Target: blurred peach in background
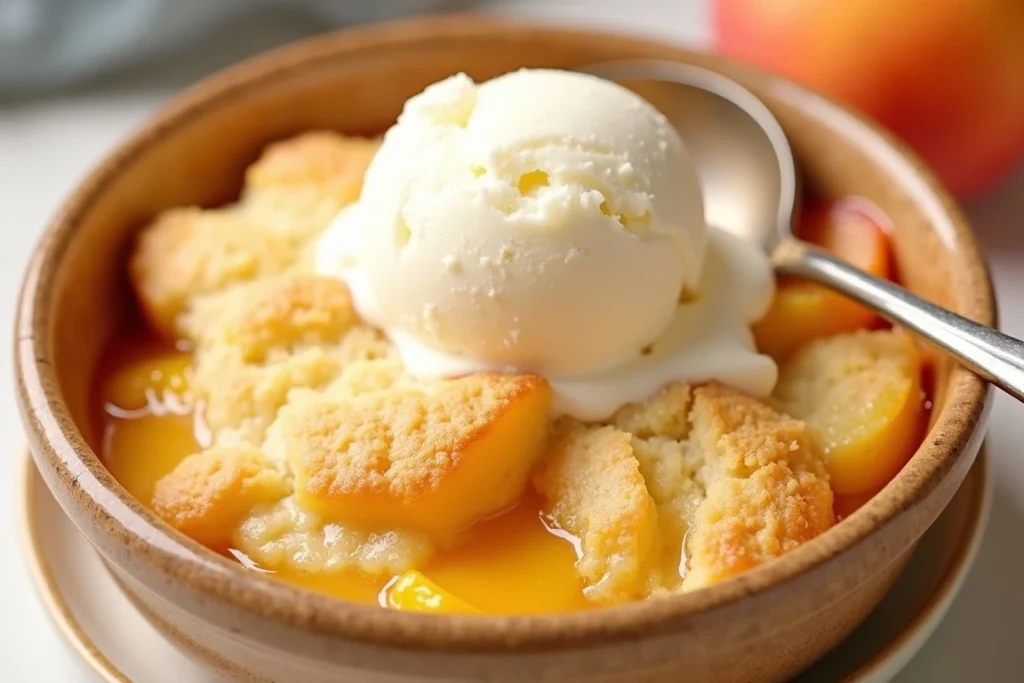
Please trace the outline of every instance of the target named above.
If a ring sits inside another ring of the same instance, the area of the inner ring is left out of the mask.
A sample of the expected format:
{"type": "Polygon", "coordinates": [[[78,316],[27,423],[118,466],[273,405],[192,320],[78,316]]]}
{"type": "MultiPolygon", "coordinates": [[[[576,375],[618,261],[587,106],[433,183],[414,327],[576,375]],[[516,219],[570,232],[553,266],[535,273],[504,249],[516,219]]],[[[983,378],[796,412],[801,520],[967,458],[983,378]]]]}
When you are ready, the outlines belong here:
{"type": "Polygon", "coordinates": [[[981,192],[1012,169],[1024,154],[1024,0],[714,0],[712,16],[715,45],[722,53],[779,73],[825,93],[873,116],[918,150],[957,196],[964,199],[981,192]]]}

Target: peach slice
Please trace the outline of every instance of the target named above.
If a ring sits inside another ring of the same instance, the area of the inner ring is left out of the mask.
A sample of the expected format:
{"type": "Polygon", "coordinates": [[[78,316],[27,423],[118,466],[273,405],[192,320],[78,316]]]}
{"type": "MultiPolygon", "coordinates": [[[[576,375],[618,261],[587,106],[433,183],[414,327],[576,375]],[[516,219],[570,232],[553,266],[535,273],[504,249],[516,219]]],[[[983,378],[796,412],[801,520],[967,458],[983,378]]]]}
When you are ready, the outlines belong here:
{"type": "Polygon", "coordinates": [[[845,495],[864,493],[880,489],[896,474],[917,448],[925,414],[921,378],[921,357],[911,337],[901,331],[881,330],[872,332],[861,331],[818,340],[805,347],[782,366],[775,396],[788,413],[805,421],[808,433],[825,461],[833,491],[845,495]]]}
{"type": "Polygon", "coordinates": [[[410,570],[400,575],[386,591],[385,596],[387,607],[405,611],[440,614],[481,614],[481,611],[442,588],[418,571],[410,570]]]}
{"type": "Polygon", "coordinates": [[[186,458],[201,449],[196,436],[196,417],[192,415],[165,414],[161,415],[148,414],[143,416],[134,416],[129,419],[109,418],[103,433],[104,463],[109,471],[130,494],[142,502],[151,499],[156,482],[171,472],[186,458]]]}
{"type": "MultiPolygon", "coordinates": [[[[780,361],[811,340],[857,329],[873,327],[878,321],[878,316],[850,299],[814,283],[798,279],[784,279],[779,282],[777,293],[769,311],[753,328],[758,347],[763,352],[780,361]]],[[[824,210],[812,213],[805,221],[802,237],[861,269],[881,277],[889,277],[891,268],[888,238],[870,206],[861,202],[844,201],[836,203],[824,210]]]]}
{"type": "Polygon", "coordinates": [[[142,357],[121,367],[106,380],[103,387],[102,395],[105,402],[123,410],[135,410],[158,404],[186,403],[192,368],[191,355],[185,352],[173,351],[164,351],[142,357]]]}
{"type": "Polygon", "coordinates": [[[416,530],[447,540],[477,521],[510,507],[524,491],[530,469],[543,451],[549,426],[550,388],[545,380],[535,375],[476,374],[443,382],[431,391],[410,388],[376,392],[340,402],[315,392],[293,391],[290,402],[282,409],[268,433],[264,449],[279,462],[289,462],[295,477],[295,490],[299,503],[327,517],[370,528],[396,528],[416,530]]]}

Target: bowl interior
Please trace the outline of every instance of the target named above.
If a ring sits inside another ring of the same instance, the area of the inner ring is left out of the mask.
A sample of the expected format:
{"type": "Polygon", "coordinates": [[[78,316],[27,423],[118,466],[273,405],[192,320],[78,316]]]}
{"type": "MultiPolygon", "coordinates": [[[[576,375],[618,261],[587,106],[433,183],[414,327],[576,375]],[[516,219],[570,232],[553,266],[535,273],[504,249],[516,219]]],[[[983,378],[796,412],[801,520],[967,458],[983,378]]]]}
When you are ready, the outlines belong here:
{"type": "MultiPolygon", "coordinates": [[[[125,275],[124,260],[134,232],[161,211],[181,205],[215,206],[237,196],[245,169],[268,143],[310,129],[330,129],[350,133],[379,132],[393,122],[405,99],[433,81],[463,70],[479,81],[519,67],[567,68],[599,61],[638,57],[682,60],[732,75],[763,97],[784,125],[798,157],[807,188],[818,195],[867,197],[892,220],[895,255],[903,283],[931,300],[983,322],[992,322],[993,312],[987,274],[970,235],[953,206],[923,171],[869,126],[826,101],[792,85],[706,55],[647,41],[575,31],[508,26],[476,21],[440,21],[369,30],[340,42],[331,37],[309,41],[231,69],[185,93],[102,164],[65,206],[39,250],[26,287],[19,322],[19,335],[34,339],[21,358],[28,363],[43,356],[47,366],[34,369],[44,380],[43,401],[85,467],[125,505],[174,539],[169,529],[129,500],[76,435],[76,429],[91,443],[97,443],[90,421],[91,387],[99,353],[133,304],[125,275]]],[[[984,393],[977,379],[940,358],[935,371],[931,435],[956,435],[972,428],[981,411],[984,393]],[[964,408],[975,417],[964,422],[964,408]]],[[[934,478],[952,466],[954,445],[942,450],[921,450],[894,483],[905,480],[906,486],[875,510],[874,518],[883,519],[934,484],[934,478]]],[[[787,559],[790,575],[813,559],[812,554],[787,559]]],[[[867,532],[873,522],[866,519],[843,543],[867,532]]]]}

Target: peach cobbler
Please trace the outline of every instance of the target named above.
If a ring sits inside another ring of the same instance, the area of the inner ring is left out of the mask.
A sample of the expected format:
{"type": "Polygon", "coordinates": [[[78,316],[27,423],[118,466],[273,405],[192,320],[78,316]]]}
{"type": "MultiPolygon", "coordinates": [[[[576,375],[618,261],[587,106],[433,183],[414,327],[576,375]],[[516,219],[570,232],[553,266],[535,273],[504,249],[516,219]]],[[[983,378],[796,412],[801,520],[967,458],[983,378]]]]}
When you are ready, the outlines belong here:
{"type": "MultiPolygon", "coordinates": [[[[317,131],[271,144],[247,171],[240,199],[226,207],[169,209],[143,228],[130,253],[129,274],[142,315],[113,339],[96,384],[103,460],[120,483],[178,531],[243,565],[331,595],[399,609],[451,613],[532,613],[579,609],[693,590],[747,571],[816,537],[886,484],[918,446],[925,413],[920,352],[910,338],[852,302],[808,282],[773,280],[768,260],[742,238],[705,226],[697,178],[679,136],[653,107],[617,85],[579,74],[525,70],[479,85],[457,75],[410,99],[396,125],[377,141],[317,131]]],[[[822,202],[803,219],[804,236],[875,274],[890,276],[888,236],[876,211],[860,202],[822,202]]]]}

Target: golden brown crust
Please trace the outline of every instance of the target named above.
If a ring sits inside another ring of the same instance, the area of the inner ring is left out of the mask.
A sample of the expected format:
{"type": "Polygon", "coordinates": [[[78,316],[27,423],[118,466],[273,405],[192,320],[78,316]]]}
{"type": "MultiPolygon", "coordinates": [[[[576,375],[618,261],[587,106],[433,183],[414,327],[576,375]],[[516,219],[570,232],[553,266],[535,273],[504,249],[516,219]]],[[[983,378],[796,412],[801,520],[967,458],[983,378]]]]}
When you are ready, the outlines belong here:
{"type": "Polygon", "coordinates": [[[510,505],[520,494],[530,468],[541,453],[547,430],[550,390],[546,381],[534,375],[479,374],[433,384],[428,391],[409,388],[365,394],[346,401],[334,400],[312,391],[293,396],[269,431],[265,449],[279,461],[288,463],[295,475],[295,486],[300,502],[335,518],[359,521],[379,528],[387,525],[420,529],[448,538],[478,519],[510,505]]]}
{"type": "Polygon", "coordinates": [[[387,354],[387,344],[378,333],[365,328],[359,334],[348,334],[357,323],[346,287],[339,280],[297,273],[289,273],[247,283],[231,291],[199,300],[183,321],[199,338],[193,388],[205,401],[207,423],[216,434],[233,429],[232,439],[258,444],[293,388],[321,388],[336,379],[349,364],[387,354]]]}
{"type": "Polygon", "coordinates": [[[245,192],[240,202],[224,209],[208,210],[194,208],[168,210],[141,232],[130,259],[129,272],[143,310],[154,327],[163,334],[170,336],[188,335],[191,329],[178,326],[178,318],[198,296],[226,290],[230,285],[274,274],[299,265],[301,255],[307,253],[310,242],[325,228],[341,208],[359,197],[364,172],[379,143],[371,139],[347,138],[330,132],[309,133],[271,145],[261,158],[247,171],[245,192]]]}
{"type": "Polygon", "coordinates": [[[682,385],[668,389],[645,405],[634,406],[614,418],[620,425],[633,424],[645,439],[612,426],[582,425],[571,421],[533,476],[533,484],[546,500],[546,509],[558,525],[581,539],[582,555],[578,566],[591,600],[606,604],[679,589],[688,590],[728,578],[788,551],[833,525],[832,496],[823,464],[808,443],[802,423],[777,412],[753,398],[715,383],[690,390],[682,385]],[[688,441],[651,434],[651,424],[668,424],[672,434],[688,433],[688,441]],[[687,426],[679,426],[680,411],[687,426]]]}
{"type": "Polygon", "coordinates": [[[346,331],[357,322],[347,288],[339,279],[295,273],[261,280],[242,290],[221,308],[216,320],[211,322],[207,346],[223,346],[233,348],[244,363],[263,363],[272,352],[289,353],[297,346],[327,345],[339,342],[346,331]]]}
{"type": "Polygon", "coordinates": [[[204,402],[204,417],[218,442],[260,444],[267,427],[273,422],[280,408],[287,402],[290,392],[298,388],[319,388],[328,384],[341,370],[343,361],[323,348],[313,348],[284,357],[278,362],[267,364],[245,364],[229,353],[211,354],[198,363],[193,378],[193,390],[204,402]]]}
{"type": "Polygon", "coordinates": [[[226,448],[215,447],[192,455],[181,462],[173,471],[156,482],[151,503],[152,509],[172,526],[200,543],[219,550],[225,550],[231,542],[235,529],[256,505],[272,503],[288,495],[290,491],[287,481],[260,450],[250,447],[226,448]]]}
{"type": "Polygon", "coordinates": [[[306,413],[300,439],[322,446],[303,450],[300,457],[306,469],[316,474],[307,481],[307,493],[318,496],[367,493],[391,495],[404,503],[412,502],[434,491],[447,474],[460,466],[460,457],[512,403],[540,389],[544,380],[532,375],[472,375],[444,383],[434,395],[410,391],[378,393],[346,403],[319,402],[318,409],[306,413]],[[348,443],[316,443],[335,435],[348,443]]]}
{"type": "Polygon", "coordinates": [[[265,431],[295,389],[321,389],[335,398],[351,397],[388,388],[404,377],[404,371],[393,350],[378,331],[362,326],[352,327],[335,345],[317,345],[273,354],[263,363],[245,363],[236,348],[230,345],[215,345],[199,350],[191,387],[204,404],[206,421],[217,439],[232,443],[243,441],[256,445],[262,443],[265,431]]]}
{"type": "Polygon", "coordinates": [[[232,284],[280,272],[289,266],[293,258],[288,246],[248,221],[228,211],[218,211],[191,208],[167,211],[140,233],[129,263],[129,273],[142,308],[152,326],[164,335],[175,336],[180,332],[176,320],[194,297],[223,289],[232,284]]]}
{"type": "Polygon", "coordinates": [[[706,498],[697,510],[688,544],[689,570],[683,584],[684,589],[691,590],[732,577],[788,552],[830,528],[834,522],[832,494],[827,481],[809,472],[794,472],[785,462],[773,462],[755,471],[747,478],[724,478],[713,483],[708,489],[706,498]]]}
{"type": "Polygon", "coordinates": [[[364,173],[379,145],[379,140],[345,137],[334,133],[320,131],[305,134],[270,145],[259,160],[248,169],[244,194],[238,208],[244,213],[256,216],[276,234],[286,238],[300,246],[300,252],[305,253],[312,240],[320,234],[343,207],[358,199],[361,192],[364,173]]]}
{"type": "Polygon", "coordinates": [[[274,186],[255,192],[247,192],[235,207],[237,213],[259,222],[263,229],[287,244],[293,251],[293,263],[297,270],[312,270],[316,240],[351,199],[342,200],[326,195],[319,186],[282,187],[274,186]]]}
{"type": "Polygon", "coordinates": [[[358,199],[365,171],[381,143],[378,139],[348,137],[327,131],[312,131],[269,145],[258,160],[246,172],[246,188],[257,191],[272,187],[292,187],[304,185],[315,185],[326,195],[331,195],[348,202],[358,199]]]}
{"type": "Polygon", "coordinates": [[[533,485],[549,503],[547,511],[558,526],[580,539],[582,552],[577,568],[586,585],[585,592],[589,599],[604,605],[645,597],[648,587],[648,559],[656,541],[657,514],[633,453],[630,435],[609,426],[596,428],[564,419],[554,445],[533,476],[533,485]]]}
{"type": "Polygon", "coordinates": [[[688,537],[687,549],[689,561],[683,588],[689,590],[723,580],[778,556],[828,529],[834,522],[832,493],[822,462],[809,443],[802,423],[777,412],[757,400],[712,383],[694,391],[692,446],[702,452],[706,465],[702,472],[707,495],[696,511],[688,537]]]}
{"type": "Polygon", "coordinates": [[[716,476],[747,477],[760,468],[772,462],[790,462],[796,470],[808,470],[825,477],[824,466],[819,457],[808,444],[803,423],[776,411],[760,401],[718,384],[710,384],[695,389],[691,420],[694,426],[690,441],[704,453],[716,476]]]}

